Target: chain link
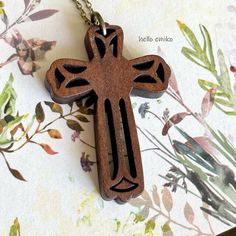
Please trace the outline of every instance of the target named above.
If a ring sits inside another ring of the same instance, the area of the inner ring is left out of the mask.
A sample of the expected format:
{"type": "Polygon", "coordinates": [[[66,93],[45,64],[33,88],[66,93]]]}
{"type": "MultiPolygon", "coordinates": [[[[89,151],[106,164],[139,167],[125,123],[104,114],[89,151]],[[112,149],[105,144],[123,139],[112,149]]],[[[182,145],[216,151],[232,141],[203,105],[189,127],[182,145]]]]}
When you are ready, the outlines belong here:
{"type": "Polygon", "coordinates": [[[74,1],[78,10],[80,11],[82,19],[89,25],[90,25],[94,24],[92,23],[90,17],[88,17],[88,16],[83,8],[84,7],[83,5],[85,5],[88,10],[91,16],[94,12],[94,11],[92,7],[92,4],[88,1],[90,0],[82,0],[81,2],[78,0],[71,0],[74,1]],[[83,1],[83,4],[82,3],[83,1]]]}

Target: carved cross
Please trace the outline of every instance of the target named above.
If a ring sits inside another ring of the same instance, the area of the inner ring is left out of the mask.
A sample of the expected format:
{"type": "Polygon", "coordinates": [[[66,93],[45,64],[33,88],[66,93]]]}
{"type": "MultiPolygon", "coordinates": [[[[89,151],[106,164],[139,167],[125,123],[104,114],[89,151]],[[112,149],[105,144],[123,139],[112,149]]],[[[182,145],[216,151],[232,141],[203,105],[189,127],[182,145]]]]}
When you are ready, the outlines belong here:
{"type": "Polygon", "coordinates": [[[88,31],[85,38],[85,44],[90,62],[72,59],[59,59],[52,64],[46,76],[46,85],[52,97],[56,102],[63,103],[70,103],[82,97],[95,93],[97,98],[96,104],[95,125],[95,133],[96,151],[98,166],[98,171],[100,190],[102,197],[107,200],[115,199],[119,203],[127,202],[132,197],[136,197],[143,191],[144,187],[143,171],[136,127],[130,99],[131,92],[135,95],[151,98],[156,98],[162,95],[167,88],[169,79],[171,72],[169,67],[161,57],[154,55],[145,56],[132,60],[128,60],[122,56],[123,42],[123,31],[119,26],[107,25],[107,35],[104,36],[99,26],[91,26],[88,31]],[[109,152],[108,148],[111,145],[113,169],[110,166],[109,152]]]}

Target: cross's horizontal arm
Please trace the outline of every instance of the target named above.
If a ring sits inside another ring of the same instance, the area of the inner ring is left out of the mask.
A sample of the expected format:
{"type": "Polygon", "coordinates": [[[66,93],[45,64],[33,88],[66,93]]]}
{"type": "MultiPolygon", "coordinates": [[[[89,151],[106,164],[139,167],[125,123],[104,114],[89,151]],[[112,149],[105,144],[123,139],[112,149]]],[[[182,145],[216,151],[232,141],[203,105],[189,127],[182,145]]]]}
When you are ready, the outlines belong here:
{"type": "Polygon", "coordinates": [[[55,101],[61,103],[67,103],[72,102],[91,93],[93,89],[91,85],[89,69],[89,62],[79,61],[81,60],[67,59],[59,59],[53,63],[47,73],[45,83],[55,101]]]}
{"type": "Polygon", "coordinates": [[[133,77],[132,75],[133,83],[133,94],[136,95],[144,97],[152,98],[156,98],[162,95],[162,93],[166,90],[168,86],[168,82],[171,74],[171,70],[170,68],[164,60],[164,59],[158,56],[154,55],[149,55],[147,56],[146,56],[131,60],[131,65],[133,72],[133,77]]]}

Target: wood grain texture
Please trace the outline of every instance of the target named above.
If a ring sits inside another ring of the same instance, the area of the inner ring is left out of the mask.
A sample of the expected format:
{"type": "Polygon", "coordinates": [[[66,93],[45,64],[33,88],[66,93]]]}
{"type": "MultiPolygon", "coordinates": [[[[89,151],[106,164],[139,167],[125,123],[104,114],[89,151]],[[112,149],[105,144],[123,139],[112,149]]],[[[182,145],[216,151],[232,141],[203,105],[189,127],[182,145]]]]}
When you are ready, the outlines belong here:
{"type": "Polygon", "coordinates": [[[50,92],[52,99],[59,103],[69,103],[81,98],[95,93],[97,98],[96,104],[95,125],[95,133],[96,149],[100,190],[102,197],[107,200],[115,199],[119,203],[127,202],[130,198],[138,196],[144,190],[144,184],[143,171],[136,127],[130,99],[130,93],[143,97],[154,98],[161,96],[168,86],[168,82],[171,72],[169,67],[161,57],[154,55],[145,56],[132,60],[128,60],[122,56],[123,42],[123,31],[119,26],[107,25],[108,34],[104,37],[98,26],[91,26],[88,31],[85,38],[85,44],[89,58],[89,62],[72,59],[59,59],[53,63],[47,73],[45,83],[47,88],[50,92]],[[113,168],[109,168],[111,167],[108,146],[111,146],[112,152],[112,162],[113,168]]]}

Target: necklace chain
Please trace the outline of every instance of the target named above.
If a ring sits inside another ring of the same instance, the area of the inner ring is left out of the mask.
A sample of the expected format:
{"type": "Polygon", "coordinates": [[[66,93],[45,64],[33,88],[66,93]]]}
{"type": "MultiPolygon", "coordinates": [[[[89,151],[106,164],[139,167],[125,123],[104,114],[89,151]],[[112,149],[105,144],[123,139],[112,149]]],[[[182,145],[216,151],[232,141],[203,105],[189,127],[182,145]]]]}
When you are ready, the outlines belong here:
{"type": "Polygon", "coordinates": [[[90,0],[82,0],[82,2],[78,0],[73,0],[75,3],[77,8],[80,12],[82,18],[85,22],[86,23],[89,25],[92,25],[93,24],[90,18],[86,13],[83,7],[85,7],[82,5],[86,5],[85,6],[88,10],[91,16],[94,12],[94,10],[93,10],[91,2],[88,1],[90,0]],[[84,4],[81,3],[83,2],[84,4]]]}
{"type": "Polygon", "coordinates": [[[106,25],[101,15],[93,10],[91,2],[88,0],[71,0],[74,1],[78,10],[80,11],[82,19],[89,25],[96,25],[100,26],[103,32],[104,37],[107,34],[106,25]],[[85,10],[86,8],[90,15],[89,17],[85,10]]]}

